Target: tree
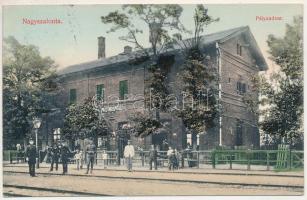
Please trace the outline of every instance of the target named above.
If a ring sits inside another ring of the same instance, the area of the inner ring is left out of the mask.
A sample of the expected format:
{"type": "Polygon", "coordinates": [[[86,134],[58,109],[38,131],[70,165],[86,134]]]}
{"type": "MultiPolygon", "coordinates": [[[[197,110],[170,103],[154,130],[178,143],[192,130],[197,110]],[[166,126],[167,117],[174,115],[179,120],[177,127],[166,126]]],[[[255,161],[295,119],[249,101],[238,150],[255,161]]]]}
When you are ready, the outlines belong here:
{"type": "Polygon", "coordinates": [[[31,136],[30,131],[32,127],[32,121],[34,116],[39,116],[44,112],[53,106],[52,97],[56,93],[51,91],[56,91],[56,84],[54,88],[55,69],[56,65],[52,59],[48,57],[41,57],[40,53],[38,48],[32,45],[24,45],[19,43],[14,37],[11,36],[4,39],[3,70],[3,122],[4,144],[8,144],[12,141],[20,142],[28,136],[31,136]]]}
{"type": "Polygon", "coordinates": [[[272,75],[270,79],[264,77],[256,78],[255,84],[256,88],[260,90],[262,97],[258,104],[262,104],[264,108],[259,110],[259,114],[262,116],[263,120],[260,121],[260,126],[264,133],[269,135],[279,141],[283,139],[287,143],[294,145],[302,141],[303,133],[302,119],[303,111],[303,18],[300,16],[294,18],[293,24],[287,24],[285,36],[282,38],[278,38],[272,35],[269,35],[267,42],[270,49],[269,52],[271,55],[270,59],[274,61],[280,68],[280,72],[272,75]]]}
{"type": "Polygon", "coordinates": [[[97,109],[96,104],[94,98],[87,98],[82,103],[78,105],[76,104],[72,104],[67,108],[64,120],[63,133],[64,138],[69,140],[89,138],[96,138],[99,136],[104,136],[108,134],[111,130],[110,123],[101,116],[101,109],[97,109]]]}
{"type": "MultiPolygon", "coordinates": [[[[167,70],[173,63],[173,54],[165,55],[164,52],[171,46],[167,45],[171,42],[171,37],[169,33],[170,30],[187,31],[180,22],[180,18],[183,8],[178,5],[149,5],[126,5],[122,6],[122,12],[117,11],[111,12],[107,15],[100,18],[104,24],[113,24],[109,32],[112,32],[120,30],[125,30],[128,34],[119,38],[119,39],[132,43],[140,53],[141,55],[137,56],[131,64],[142,64],[146,65],[149,72],[149,76],[145,83],[145,104],[150,114],[146,114],[144,115],[150,118],[143,118],[144,122],[139,123],[148,125],[153,123],[146,123],[149,121],[155,121],[162,125],[160,122],[160,110],[165,111],[166,107],[166,103],[165,99],[169,92],[166,82],[167,76],[167,70]],[[136,19],[142,21],[148,27],[149,33],[149,42],[152,48],[145,48],[143,44],[141,44],[137,38],[138,34],[143,34],[143,30],[137,29],[132,21],[136,19]],[[160,99],[161,101],[150,102],[150,96],[157,97],[154,99],[160,99]],[[151,109],[152,106],[156,109],[151,109]]],[[[157,130],[157,127],[148,127],[149,130],[144,132],[150,133],[154,133],[153,129],[157,130]]],[[[138,132],[135,134],[145,136],[143,133],[138,132]]],[[[137,118],[133,121],[139,121],[137,118]]],[[[137,129],[141,131],[145,129],[137,129]]]]}
{"type": "Polygon", "coordinates": [[[170,41],[169,31],[174,29],[180,31],[185,30],[179,19],[183,10],[180,5],[173,4],[169,5],[147,4],[133,4],[129,5],[122,5],[122,12],[117,11],[111,12],[107,15],[101,17],[102,23],[107,24],[111,24],[113,25],[109,31],[110,32],[114,32],[120,30],[125,30],[128,34],[119,38],[128,42],[134,44],[137,49],[142,50],[142,52],[148,56],[152,53],[154,55],[154,59],[166,48],[167,48],[166,44],[170,41]],[[138,34],[143,34],[143,30],[138,29],[134,24],[134,19],[140,20],[145,23],[149,30],[149,41],[151,45],[151,49],[146,49],[142,43],[141,45],[137,37],[138,34]]]}
{"type": "Polygon", "coordinates": [[[134,122],[133,129],[137,136],[143,137],[154,134],[160,129],[158,128],[162,128],[162,124],[157,120],[152,118],[146,113],[136,112],[138,113],[135,113],[130,117],[133,122],[134,122]]]}
{"type": "MultiPolygon", "coordinates": [[[[145,83],[145,105],[149,113],[143,113],[141,118],[139,114],[135,114],[136,118],[131,119],[137,124],[136,133],[137,136],[145,136],[151,134],[157,133],[160,128],[164,126],[160,119],[160,112],[167,112],[184,118],[184,122],[187,126],[196,128],[195,124],[197,124],[197,130],[200,126],[204,127],[203,122],[212,120],[206,120],[204,119],[214,118],[214,113],[216,109],[213,105],[215,101],[214,99],[213,90],[210,90],[210,109],[214,110],[212,113],[204,111],[202,106],[197,112],[188,109],[183,112],[175,113],[169,110],[168,97],[170,93],[170,88],[167,82],[169,68],[175,63],[175,55],[172,51],[168,52],[166,50],[171,49],[175,43],[185,48],[187,61],[185,62],[185,66],[189,65],[183,73],[190,73],[193,79],[198,80],[198,84],[203,84],[202,78],[209,78],[201,71],[207,68],[202,65],[204,58],[199,51],[200,34],[204,31],[204,27],[217,20],[212,18],[207,14],[207,10],[202,5],[198,5],[195,10],[194,20],[195,24],[195,30],[192,39],[182,41],[182,33],[191,33],[191,31],[186,30],[179,20],[182,12],[182,7],[178,5],[124,5],[123,10],[127,13],[120,13],[119,11],[111,12],[106,16],[101,18],[103,23],[110,24],[114,24],[110,31],[115,31],[124,29],[129,33],[119,39],[121,39],[135,44],[136,48],[140,50],[147,59],[140,59],[147,61],[146,65],[149,72],[149,76],[145,83]],[[137,35],[144,32],[136,28],[132,22],[135,17],[139,20],[143,21],[148,27],[150,37],[149,40],[151,48],[147,49],[137,41],[137,35]],[[175,30],[178,32],[171,36],[168,30],[175,30]],[[196,73],[192,72],[194,66],[202,66],[195,71],[196,73]],[[194,120],[195,114],[199,114],[198,120],[194,120]],[[193,57],[195,51],[198,57],[193,57]]],[[[185,88],[189,92],[196,97],[196,93],[185,88]]],[[[199,85],[194,85],[192,90],[196,90],[199,85]]],[[[191,81],[184,78],[183,81],[191,81]]],[[[210,72],[207,69],[205,73],[210,72]]]]}
{"type": "Polygon", "coordinates": [[[184,62],[178,75],[179,81],[185,96],[190,96],[197,103],[196,106],[188,106],[183,109],[176,112],[177,116],[181,117],[186,127],[199,133],[204,132],[215,125],[219,109],[219,105],[217,101],[218,87],[218,78],[217,69],[212,62],[209,55],[206,55],[207,52],[203,52],[200,47],[201,36],[204,31],[204,28],[210,24],[219,20],[208,15],[208,10],[202,5],[197,5],[194,14],[194,21],[195,27],[193,37],[190,39],[182,41],[182,35],[176,35],[177,40],[175,42],[182,47],[185,57],[184,62]]]}
{"type": "Polygon", "coordinates": [[[187,128],[194,131],[199,133],[204,132],[210,128],[216,125],[216,120],[219,113],[218,112],[219,110],[217,98],[218,92],[218,78],[216,70],[211,62],[209,57],[205,58],[202,52],[195,48],[190,50],[185,61],[181,67],[181,72],[177,75],[183,84],[182,90],[186,101],[182,104],[186,104],[184,108],[177,111],[175,111],[176,115],[182,118],[183,122],[187,128]]]}

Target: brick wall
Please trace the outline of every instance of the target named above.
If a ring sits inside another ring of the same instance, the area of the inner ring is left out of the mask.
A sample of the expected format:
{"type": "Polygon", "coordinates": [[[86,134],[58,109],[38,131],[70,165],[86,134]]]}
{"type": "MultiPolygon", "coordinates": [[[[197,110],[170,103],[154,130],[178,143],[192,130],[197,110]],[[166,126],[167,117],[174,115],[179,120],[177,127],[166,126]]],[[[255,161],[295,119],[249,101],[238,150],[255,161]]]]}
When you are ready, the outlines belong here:
{"type": "Polygon", "coordinates": [[[246,84],[246,93],[249,93],[253,95],[255,99],[258,98],[257,92],[251,92],[251,84],[250,76],[259,73],[248,46],[248,42],[242,37],[238,36],[222,44],[221,45],[221,62],[222,66],[221,70],[222,76],[221,82],[222,88],[223,116],[222,121],[222,144],[224,145],[231,146],[236,145],[237,131],[237,126],[238,120],[242,121],[242,141],[244,146],[259,145],[259,133],[257,128],[255,127],[257,122],[257,117],[249,111],[247,107],[242,100],[242,95],[238,94],[237,87],[237,82],[239,81],[246,84]],[[237,55],[237,44],[244,45],[242,48],[242,55],[237,55]]]}
{"type": "MultiPolygon", "coordinates": [[[[255,125],[257,121],[257,117],[250,113],[242,101],[242,96],[237,93],[237,80],[246,84],[247,92],[251,92],[249,88],[251,84],[249,79],[250,75],[259,73],[247,44],[243,37],[239,36],[220,44],[221,52],[221,74],[223,115],[222,122],[222,145],[232,146],[236,145],[237,131],[237,124],[238,120],[242,120],[242,139],[243,145],[249,146],[253,145],[255,146],[259,145],[259,132],[255,125]],[[237,55],[237,44],[242,44],[242,56],[237,55]]],[[[119,95],[119,82],[123,80],[128,80],[128,90],[129,94],[141,94],[137,97],[142,97],[144,90],[144,76],[148,76],[147,72],[144,74],[144,68],[140,66],[137,67],[129,65],[126,63],[120,63],[110,67],[104,66],[100,70],[89,72],[84,71],[75,76],[64,77],[63,82],[64,92],[60,98],[64,105],[67,105],[69,98],[69,89],[77,89],[77,102],[82,102],[84,98],[95,95],[96,91],[96,85],[100,84],[104,84],[105,92],[105,100],[109,101],[108,97],[113,95],[116,99],[119,95]]],[[[213,148],[219,144],[219,127],[217,123],[217,126],[209,130],[204,134],[200,135],[200,149],[209,149],[213,148]]],[[[169,117],[172,122],[172,132],[168,139],[177,144],[180,149],[185,147],[183,140],[186,138],[184,129],[181,120],[169,117]]],[[[128,121],[129,116],[134,112],[132,105],[133,101],[125,105],[129,107],[128,111],[117,111],[109,115],[113,125],[113,129],[116,130],[118,122],[128,121]]],[[[178,70],[178,65],[182,62],[181,58],[176,58],[176,62],[170,72],[168,81],[175,87],[177,83],[175,81],[178,70]]],[[[208,51],[213,62],[216,60],[215,53],[216,48],[212,45],[208,51]]],[[[151,137],[148,137],[141,141],[148,146],[151,144],[151,137]]],[[[133,143],[137,143],[142,140],[133,139],[133,143]]],[[[257,94],[253,92],[254,98],[257,98],[257,94]]]]}

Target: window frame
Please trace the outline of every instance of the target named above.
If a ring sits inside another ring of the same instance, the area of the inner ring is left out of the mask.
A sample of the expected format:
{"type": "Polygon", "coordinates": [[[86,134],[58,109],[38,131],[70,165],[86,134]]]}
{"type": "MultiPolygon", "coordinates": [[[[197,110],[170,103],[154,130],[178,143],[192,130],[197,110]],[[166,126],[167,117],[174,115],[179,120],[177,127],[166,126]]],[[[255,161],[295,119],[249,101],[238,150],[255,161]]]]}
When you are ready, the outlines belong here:
{"type": "Polygon", "coordinates": [[[247,91],[247,84],[240,81],[237,81],[237,94],[242,95],[246,93],[247,91]]]}
{"type": "Polygon", "coordinates": [[[237,43],[237,54],[238,56],[242,56],[242,45],[239,43],[237,43]]]}
{"type": "Polygon", "coordinates": [[[77,101],[77,89],[75,88],[71,88],[69,91],[69,103],[72,104],[76,103],[77,101]],[[73,92],[74,90],[74,94],[73,92]]]}
{"type": "Polygon", "coordinates": [[[102,101],[101,100],[104,102],[105,98],[105,88],[104,84],[100,84],[96,85],[96,100],[102,101]],[[101,87],[100,89],[98,88],[101,87]]]}
{"type": "Polygon", "coordinates": [[[128,80],[123,80],[119,82],[119,99],[121,100],[125,100],[125,95],[129,94],[128,85],[128,80]]]}

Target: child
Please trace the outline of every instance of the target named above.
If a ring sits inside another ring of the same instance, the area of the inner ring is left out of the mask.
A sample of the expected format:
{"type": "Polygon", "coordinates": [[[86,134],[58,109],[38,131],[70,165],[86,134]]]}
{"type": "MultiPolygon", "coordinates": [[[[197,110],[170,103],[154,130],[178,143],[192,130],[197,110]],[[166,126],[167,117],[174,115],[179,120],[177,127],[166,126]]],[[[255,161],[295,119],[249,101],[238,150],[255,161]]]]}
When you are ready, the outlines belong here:
{"type": "Polygon", "coordinates": [[[83,165],[82,160],[82,149],[80,152],[78,149],[74,157],[75,160],[77,165],[77,170],[82,169],[82,163],[83,165]]]}

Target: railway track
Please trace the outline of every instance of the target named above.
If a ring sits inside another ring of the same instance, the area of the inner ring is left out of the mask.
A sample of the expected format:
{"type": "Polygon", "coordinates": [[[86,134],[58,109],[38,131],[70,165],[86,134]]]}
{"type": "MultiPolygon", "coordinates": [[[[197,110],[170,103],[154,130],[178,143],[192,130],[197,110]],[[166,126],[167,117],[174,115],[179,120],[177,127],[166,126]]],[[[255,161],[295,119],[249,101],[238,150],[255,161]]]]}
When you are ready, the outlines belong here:
{"type": "Polygon", "coordinates": [[[2,195],[9,197],[29,197],[33,195],[29,195],[38,192],[42,192],[42,196],[64,196],[62,195],[71,196],[112,196],[110,195],[109,195],[98,193],[83,192],[77,191],[59,189],[49,188],[35,187],[31,186],[19,185],[7,184],[3,184],[3,187],[5,191],[2,195]]]}
{"type": "MultiPolygon", "coordinates": [[[[249,183],[227,182],[210,181],[202,180],[193,180],[173,179],[169,179],[165,178],[161,179],[156,178],[144,177],[134,177],[116,176],[96,175],[74,174],[69,174],[68,176],[76,177],[91,178],[96,178],[101,179],[99,178],[107,179],[128,180],[148,181],[152,182],[152,181],[180,183],[204,184],[220,185],[234,187],[253,187],[270,188],[272,189],[277,188],[297,190],[303,190],[305,186],[293,185],[271,184],[253,183],[249,183]]],[[[27,172],[15,171],[9,171],[5,170],[2,172],[9,174],[28,174],[27,172]]],[[[62,176],[59,174],[49,173],[43,172],[39,172],[38,175],[51,176],[62,176]]]]}
{"type": "MultiPolygon", "coordinates": [[[[278,177],[289,177],[300,178],[304,178],[304,176],[303,175],[291,174],[271,174],[255,173],[251,173],[245,172],[247,173],[226,172],[222,172],[224,170],[221,170],[221,172],[208,172],[206,171],[202,172],[180,171],[175,171],[171,173],[188,174],[197,174],[204,175],[202,174],[211,175],[226,175],[243,176],[241,175],[249,176],[253,176],[278,177]]],[[[95,171],[128,171],[124,169],[107,169],[95,168],[95,171]]],[[[159,170],[155,171],[153,170],[149,173],[169,173],[169,171],[163,171],[159,170]]],[[[4,165],[4,167],[18,167],[23,168],[28,166],[20,166],[8,165],[4,165]]],[[[137,170],[137,172],[146,173],[147,173],[150,171],[146,170],[137,170]]],[[[50,168],[44,166],[39,168],[50,168]]]]}

